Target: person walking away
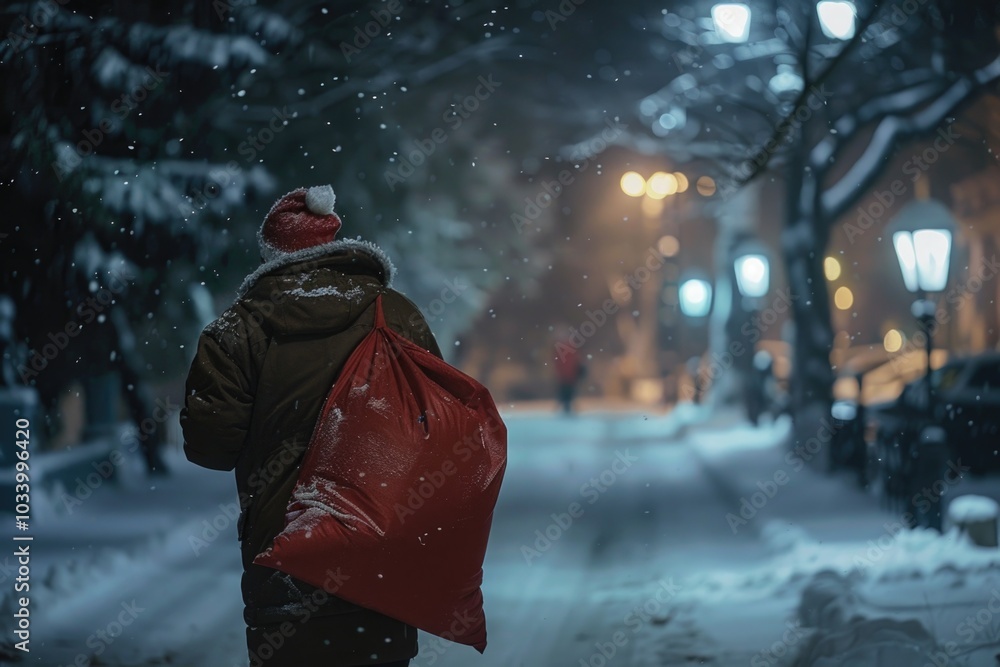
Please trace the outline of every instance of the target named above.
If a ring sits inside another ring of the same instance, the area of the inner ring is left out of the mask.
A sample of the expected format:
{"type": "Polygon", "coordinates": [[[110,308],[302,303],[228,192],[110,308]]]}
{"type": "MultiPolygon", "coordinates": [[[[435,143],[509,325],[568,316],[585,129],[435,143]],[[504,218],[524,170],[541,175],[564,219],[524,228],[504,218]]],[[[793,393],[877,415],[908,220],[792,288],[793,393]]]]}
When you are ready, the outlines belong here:
{"type": "Polygon", "coordinates": [[[333,563],[325,583],[318,587],[253,562],[284,527],[286,508],[321,408],[345,361],[372,327],[369,316],[379,295],[387,326],[440,358],[440,351],[418,307],[391,286],[394,267],[383,251],[367,241],[336,238],[343,222],[334,211],[335,195],[330,186],[297,189],[280,198],[268,213],[258,234],[262,265],[245,279],[235,303],[202,332],[187,380],[185,402],[181,415],[185,453],[191,462],[210,469],[235,472],[241,508],[238,530],[244,569],[242,588],[250,664],[254,667],[351,667],[359,665],[407,665],[417,652],[416,628],[337,597],[339,579],[333,563]]]}
{"type": "Polygon", "coordinates": [[[580,357],[579,350],[566,340],[560,340],[556,345],[555,368],[557,379],[557,397],[563,413],[570,415],[573,411],[573,403],[578,383],[585,374],[585,368],[580,357]]]}

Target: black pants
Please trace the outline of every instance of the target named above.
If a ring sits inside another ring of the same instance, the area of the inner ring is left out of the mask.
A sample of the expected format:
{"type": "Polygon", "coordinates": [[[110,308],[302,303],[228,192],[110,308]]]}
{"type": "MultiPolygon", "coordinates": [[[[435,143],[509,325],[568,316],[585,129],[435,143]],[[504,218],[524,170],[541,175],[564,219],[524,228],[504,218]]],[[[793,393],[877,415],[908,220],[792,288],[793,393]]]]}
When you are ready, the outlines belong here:
{"type": "Polygon", "coordinates": [[[390,663],[385,663],[378,667],[406,667],[410,664],[410,660],[404,660],[406,661],[401,661],[390,663]]]}
{"type": "Polygon", "coordinates": [[[558,400],[562,407],[563,412],[568,414],[572,412],[572,405],[576,389],[575,384],[564,383],[560,383],[558,389],[558,400]]]}

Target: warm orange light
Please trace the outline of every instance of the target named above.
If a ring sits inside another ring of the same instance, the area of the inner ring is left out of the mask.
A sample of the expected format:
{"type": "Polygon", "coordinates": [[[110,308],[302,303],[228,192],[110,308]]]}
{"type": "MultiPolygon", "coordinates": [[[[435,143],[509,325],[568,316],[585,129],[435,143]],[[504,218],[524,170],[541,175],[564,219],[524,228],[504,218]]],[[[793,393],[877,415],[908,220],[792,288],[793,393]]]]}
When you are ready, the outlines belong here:
{"type": "Polygon", "coordinates": [[[680,246],[678,238],[672,235],[665,235],[658,240],[658,249],[661,254],[666,257],[674,257],[679,251],[680,246]]]}
{"type": "Polygon", "coordinates": [[[664,172],[655,172],[646,183],[645,192],[649,197],[656,199],[662,199],[677,192],[678,190],[678,182],[676,177],[672,174],[664,172]]]}
{"type": "Polygon", "coordinates": [[[640,197],[645,193],[646,187],[645,179],[638,173],[634,171],[629,171],[622,175],[620,184],[623,192],[628,195],[634,197],[640,197]]]}
{"type": "Polygon", "coordinates": [[[673,175],[677,182],[677,192],[680,193],[686,192],[689,186],[689,182],[687,178],[683,173],[679,172],[675,172],[673,175]]]}
{"type": "Polygon", "coordinates": [[[886,332],[883,341],[884,349],[890,353],[899,351],[902,347],[903,343],[903,337],[900,331],[896,329],[891,329],[886,332]]]}
{"type": "Polygon", "coordinates": [[[824,261],[824,270],[827,280],[832,281],[836,280],[840,276],[842,271],[840,263],[836,258],[827,256],[824,261]]]}
{"type": "Polygon", "coordinates": [[[847,310],[853,305],[854,299],[852,291],[847,286],[842,286],[837,289],[834,295],[834,302],[837,308],[841,310],[847,310]]]}
{"type": "Polygon", "coordinates": [[[696,182],[696,188],[699,194],[706,197],[712,196],[716,191],[716,185],[713,179],[708,176],[700,176],[696,182]]]}

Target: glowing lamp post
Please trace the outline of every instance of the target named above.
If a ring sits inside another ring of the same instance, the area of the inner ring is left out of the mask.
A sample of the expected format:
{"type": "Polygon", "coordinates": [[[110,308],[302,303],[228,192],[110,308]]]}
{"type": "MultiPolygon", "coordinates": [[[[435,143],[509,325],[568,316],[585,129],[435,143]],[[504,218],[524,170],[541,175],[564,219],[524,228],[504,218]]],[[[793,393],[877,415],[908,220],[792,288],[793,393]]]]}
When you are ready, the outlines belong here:
{"type": "Polygon", "coordinates": [[[745,236],[733,249],[733,276],[740,297],[739,306],[734,308],[726,322],[727,335],[732,344],[740,343],[748,354],[739,353],[740,360],[736,365],[738,386],[742,388],[743,401],[748,419],[755,425],[766,404],[764,368],[755,366],[754,359],[760,359],[755,353],[755,343],[760,336],[752,337],[748,330],[756,327],[759,302],[768,292],[770,285],[770,264],[759,243],[751,237],[745,236]]]}
{"type": "MultiPolygon", "coordinates": [[[[855,35],[857,10],[855,4],[849,0],[820,0],[816,5],[816,12],[822,32],[828,39],[849,40],[855,35]]],[[[711,12],[712,24],[719,39],[724,42],[735,43],[744,43],[748,41],[752,15],[750,7],[743,3],[720,3],[713,6],[711,12]]]]}
{"type": "MultiPolygon", "coordinates": [[[[712,304],[712,285],[706,280],[696,277],[689,277],[682,281],[678,289],[678,300],[681,312],[695,324],[700,325],[704,323],[711,310],[712,304]]],[[[699,404],[702,392],[702,384],[700,367],[701,363],[701,349],[698,349],[698,355],[689,358],[686,364],[686,370],[692,381],[692,400],[699,404]]],[[[679,384],[678,395],[682,390],[680,384],[682,378],[678,377],[679,384]]]]}
{"type": "Polygon", "coordinates": [[[708,315],[711,309],[712,293],[712,287],[710,283],[702,279],[692,278],[683,282],[679,289],[679,303],[682,313],[686,316],[693,318],[702,318],[708,315]]]}
{"type": "Polygon", "coordinates": [[[714,5],[711,12],[714,27],[719,38],[725,42],[738,43],[747,42],[749,35],[751,16],[751,11],[748,5],[740,3],[722,3],[714,5]]]}
{"type": "MultiPolygon", "coordinates": [[[[635,378],[632,395],[641,400],[655,402],[662,399],[664,384],[660,376],[660,350],[659,337],[670,339],[669,331],[673,324],[673,313],[669,311],[659,315],[664,303],[674,303],[673,282],[667,283],[663,276],[674,274],[666,270],[655,280],[645,281],[637,291],[639,317],[638,328],[628,356],[634,363],[634,372],[646,376],[635,378]],[[670,294],[663,293],[663,301],[660,300],[661,290],[670,294]]],[[[647,177],[636,171],[627,171],[620,178],[620,188],[625,195],[639,200],[645,228],[643,234],[655,234],[660,237],[657,246],[663,256],[665,263],[676,269],[680,247],[679,232],[673,231],[677,224],[673,215],[661,218],[666,201],[676,202],[675,195],[685,192],[689,185],[687,177],[681,172],[656,171],[647,177]]]]}
{"type": "Polygon", "coordinates": [[[903,208],[888,227],[906,288],[917,296],[911,307],[911,312],[919,322],[925,335],[927,360],[926,376],[928,401],[932,401],[931,372],[931,360],[936,306],[927,294],[942,292],[948,283],[953,234],[955,223],[949,211],[940,202],[928,201],[913,201],[903,208]]]}
{"type": "Polygon", "coordinates": [[[749,253],[738,256],[734,262],[734,266],[738,289],[741,295],[748,299],[757,299],[766,295],[769,288],[769,261],[765,255],[758,253],[749,253]]]}
{"type": "Polygon", "coordinates": [[[852,2],[841,0],[822,0],[816,4],[817,13],[822,31],[827,38],[841,40],[849,40],[855,35],[856,7],[852,2]]]}
{"type": "Polygon", "coordinates": [[[629,171],[622,175],[620,183],[622,191],[627,195],[633,197],[640,197],[644,195],[646,190],[646,180],[642,175],[634,171],[629,171]]]}

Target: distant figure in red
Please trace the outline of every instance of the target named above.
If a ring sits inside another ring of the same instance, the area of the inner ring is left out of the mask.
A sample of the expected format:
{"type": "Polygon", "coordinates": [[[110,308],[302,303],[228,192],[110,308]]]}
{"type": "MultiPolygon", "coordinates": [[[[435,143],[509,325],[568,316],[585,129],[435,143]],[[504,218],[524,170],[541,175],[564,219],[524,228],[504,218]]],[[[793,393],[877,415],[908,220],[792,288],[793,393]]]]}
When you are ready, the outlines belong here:
{"type": "Polygon", "coordinates": [[[572,405],[578,383],[585,374],[585,367],[582,363],[578,349],[568,341],[564,339],[556,343],[555,369],[558,383],[558,399],[565,414],[572,414],[572,405]]]}

